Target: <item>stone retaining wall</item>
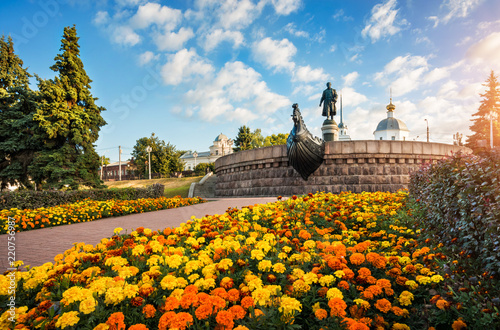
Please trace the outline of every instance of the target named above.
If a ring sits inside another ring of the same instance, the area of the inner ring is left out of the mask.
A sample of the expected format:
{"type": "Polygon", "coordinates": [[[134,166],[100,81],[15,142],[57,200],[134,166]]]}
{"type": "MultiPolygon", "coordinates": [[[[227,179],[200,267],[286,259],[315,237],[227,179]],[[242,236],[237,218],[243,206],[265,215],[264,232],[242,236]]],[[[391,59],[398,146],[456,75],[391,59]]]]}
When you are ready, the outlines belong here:
{"type": "Polygon", "coordinates": [[[468,148],[445,144],[410,141],[397,141],[360,140],[356,141],[336,141],[326,142],[325,149],[325,161],[306,181],[289,165],[285,146],[275,146],[238,152],[217,159],[215,166],[217,179],[215,195],[219,197],[232,196],[289,196],[295,194],[306,194],[310,192],[325,191],[336,193],[347,191],[358,192],[389,191],[393,192],[403,188],[408,188],[409,178],[409,173],[425,163],[434,162],[456,152],[471,152],[468,148]]]}

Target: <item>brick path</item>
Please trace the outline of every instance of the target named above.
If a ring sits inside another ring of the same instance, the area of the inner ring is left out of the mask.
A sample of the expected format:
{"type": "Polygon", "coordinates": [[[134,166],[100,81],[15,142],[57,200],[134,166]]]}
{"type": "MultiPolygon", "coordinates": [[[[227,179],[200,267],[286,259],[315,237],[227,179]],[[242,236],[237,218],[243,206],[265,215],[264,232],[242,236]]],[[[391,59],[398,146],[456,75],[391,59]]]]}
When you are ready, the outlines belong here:
{"type": "MultiPolygon", "coordinates": [[[[244,206],[273,202],[278,200],[274,197],[264,198],[221,198],[206,203],[172,209],[162,210],[153,212],[134,214],[119,217],[107,218],[89,222],[39,229],[15,234],[15,248],[16,260],[23,260],[24,264],[32,267],[41,265],[47,262],[53,262],[55,256],[71,248],[74,243],[83,242],[94,245],[98,243],[105,237],[111,237],[115,228],[120,227],[129,233],[138,227],[149,228],[153,230],[175,227],[188,220],[193,216],[199,218],[207,215],[222,214],[230,207],[236,207],[240,208],[244,206]]],[[[0,274],[8,268],[8,235],[0,235],[0,274]]]]}

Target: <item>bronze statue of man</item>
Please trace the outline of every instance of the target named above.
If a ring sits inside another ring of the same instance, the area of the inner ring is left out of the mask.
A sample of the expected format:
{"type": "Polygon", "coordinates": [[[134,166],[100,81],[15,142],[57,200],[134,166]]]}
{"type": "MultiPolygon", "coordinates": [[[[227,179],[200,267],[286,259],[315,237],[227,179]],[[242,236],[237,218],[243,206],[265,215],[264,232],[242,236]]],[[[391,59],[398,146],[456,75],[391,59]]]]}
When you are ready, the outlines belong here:
{"type": "Polygon", "coordinates": [[[336,90],[331,88],[331,83],[329,82],[325,85],[327,85],[327,89],[324,90],[321,98],[319,106],[321,107],[321,106],[323,102],[323,109],[322,116],[326,116],[328,121],[330,116],[332,121],[333,120],[333,116],[336,115],[336,105],[337,95],[336,90]]]}

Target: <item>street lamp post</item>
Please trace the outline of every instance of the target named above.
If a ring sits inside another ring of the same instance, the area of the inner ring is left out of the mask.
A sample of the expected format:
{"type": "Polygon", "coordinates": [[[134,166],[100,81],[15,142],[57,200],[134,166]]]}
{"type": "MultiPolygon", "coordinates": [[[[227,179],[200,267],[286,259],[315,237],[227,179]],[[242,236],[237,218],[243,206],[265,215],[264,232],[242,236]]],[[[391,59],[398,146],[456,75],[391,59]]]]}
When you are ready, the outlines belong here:
{"type": "Polygon", "coordinates": [[[425,120],[427,124],[427,141],[428,143],[430,139],[429,138],[429,126],[428,121],[426,118],[425,120]]]}
{"type": "Polygon", "coordinates": [[[148,158],[149,174],[149,180],[151,180],[151,161],[150,154],[152,150],[152,149],[149,145],[148,147],[147,145],[146,150],[148,153],[148,158]]]}
{"type": "Polygon", "coordinates": [[[193,156],[195,160],[194,166],[196,169],[197,164],[196,160],[198,155],[196,151],[194,151],[193,154],[193,156]]]}

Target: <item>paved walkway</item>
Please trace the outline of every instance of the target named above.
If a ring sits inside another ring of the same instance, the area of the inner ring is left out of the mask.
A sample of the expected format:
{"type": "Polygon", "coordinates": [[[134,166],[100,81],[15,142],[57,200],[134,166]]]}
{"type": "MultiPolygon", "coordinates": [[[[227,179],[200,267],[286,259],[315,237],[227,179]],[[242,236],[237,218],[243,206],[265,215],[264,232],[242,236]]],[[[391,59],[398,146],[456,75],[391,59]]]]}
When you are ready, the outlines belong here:
{"type": "MultiPolygon", "coordinates": [[[[277,201],[276,197],[263,198],[227,198],[215,199],[209,202],[190,206],[145,213],[134,214],[97,220],[92,222],[80,223],[16,233],[15,238],[15,254],[16,260],[23,260],[25,265],[38,266],[48,262],[53,262],[55,256],[71,248],[74,243],[83,242],[94,245],[100,242],[101,238],[111,237],[115,228],[120,227],[129,233],[140,226],[154,230],[162,230],[167,227],[176,227],[188,220],[193,216],[199,218],[206,215],[223,214],[229,207],[240,207],[257,204],[263,204],[277,201]]],[[[0,273],[2,273],[9,267],[8,242],[9,235],[0,235],[0,273]]]]}

